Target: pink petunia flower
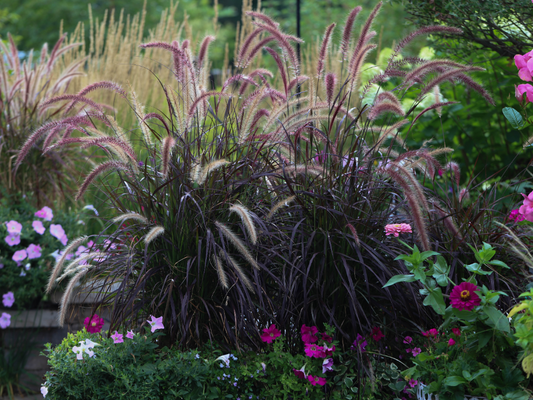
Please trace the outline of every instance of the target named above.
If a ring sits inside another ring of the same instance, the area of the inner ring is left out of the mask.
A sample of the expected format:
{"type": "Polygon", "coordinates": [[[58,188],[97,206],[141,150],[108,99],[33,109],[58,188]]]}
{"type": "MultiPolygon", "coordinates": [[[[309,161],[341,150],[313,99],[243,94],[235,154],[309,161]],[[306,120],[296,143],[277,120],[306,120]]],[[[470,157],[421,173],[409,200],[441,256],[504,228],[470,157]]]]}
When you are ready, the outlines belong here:
{"type": "Polygon", "coordinates": [[[67,235],[64,235],[59,239],[63,246],[66,246],[68,242],[68,238],[67,235]]]}
{"type": "Polygon", "coordinates": [[[480,305],[481,300],[475,291],[479,290],[477,286],[471,283],[467,282],[463,282],[453,288],[450,294],[450,300],[452,307],[461,310],[465,310],[470,311],[476,306],[480,305]]]}
{"type": "Polygon", "coordinates": [[[433,337],[433,338],[437,337],[439,333],[437,329],[433,328],[425,332],[422,332],[423,336],[428,337],[433,337]]]}
{"type": "Polygon", "coordinates": [[[511,211],[508,217],[509,220],[517,222],[520,222],[525,220],[525,218],[521,213],[520,215],[519,209],[516,209],[511,211]]]}
{"type": "Polygon", "coordinates": [[[412,229],[410,225],[408,224],[403,223],[401,224],[389,224],[385,226],[385,230],[386,236],[393,234],[396,237],[398,237],[400,233],[412,233],[412,229]]]}
{"type": "Polygon", "coordinates": [[[450,338],[448,342],[448,346],[452,346],[456,344],[456,341],[452,338],[450,338]]]}
{"type": "Polygon", "coordinates": [[[318,385],[323,386],[326,384],[326,379],[322,377],[317,377],[310,375],[309,374],[307,378],[309,382],[314,386],[318,385]]]}
{"type": "Polygon", "coordinates": [[[12,220],[7,223],[6,224],[7,230],[9,234],[18,235],[20,235],[21,234],[22,226],[19,222],[12,220]]]}
{"type": "Polygon", "coordinates": [[[307,327],[304,323],[301,328],[301,337],[303,342],[306,343],[313,343],[317,341],[318,339],[315,335],[319,332],[316,326],[311,327],[307,327]]]}
{"type": "Polygon", "coordinates": [[[323,347],[316,345],[318,344],[310,343],[305,343],[305,353],[308,357],[321,358],[325,358],[326,356],[323,347]]]}
{"type": "Polygon", "coordinates": [[[57,224],[51,224],[50,227],[50,231],[51,235],[55,237],[60,240],[61,240],[62,237],[65,236],[65,232],[61,225],[57,224]]]}
{"type": "Polygon", "coordinates": [[[78,257],[88,249],[85,246],[81,245],[80,245],[76,251],[75,253],[76,257],[78,257]]]}
{"type": "Polygon", "coordinates": [[[418,381],[413,379],[410,379],[408,383],[408,386],[411,388],[413,388],[417,386],[418,385],[418,381]]]}
{"type": "Polygon", "coordinates": [[[408,336],[406,336],[403,341],[404,344],[408,344],[412,343],[412,339],[413,341],[412,337],[408,336]]]}
{"type": "Polygon", "coordinates": [[[334,362],[332,358],[328,358],[323,361],[322,368],[322,373],[324,374],[329,371],[332,371],[334,362]]]}
{"type": "Polygon", "coordinates": [[[379,327],[373,327],[372,330],[371,335],[373,339],[377,342],[379,342],[384,336],[384,335],[380,329],[379,327]]]}
{"type": "Polygon", "coordinates": [[[411,350],[411,355],[412,353],[413,357],[415,357],[421,353],[421,349],[416,347],[411,350]]]}
{"type": "Polygon", "coordinates": [[[0,327],[1,329],[5,329],[10,325],[11,321],[11,315],[4,312],[3,312],[1,316],[0,317],[0,327]]]}
{"type": "Polygon", "coordinates": [[[42,223],[42,222],[37,220],[32,222],[32,226],[35,232],[36,232],[41,235],[44,234],[44,233],[46,229],[42,223]]]}
{"type": "Polygon", "coordinates": [[[37,211],[34,215],[39,218],[42,218],[47,221],[51,221],[53,218],[53,214],[52,209],[48,208],[50,207],[45,206],[40,210],[37,211]]]}
{"type": "Polygon", "coordinates": [[[10,246],[12,247],[12,246],[20,244],[20,235],[16,235],[10,234],[5,238],[5,242],[10,246]]]}
{"type": "Polygon", "coordinates": [[[159,329],[164,329],[164,326],[162,322],[163,317],[162,316],[157,318],[152,315],[150,316],[151,320],[147,320],[151,326],[151,331],[152,333],[159,329]]]}
{"type": "Polygon", "coordinates": [[[264,332],[261,336],[262,341],[270,344],[271,343],[282,334],[280,332],[276,327],[275,324],[273,324],[268,328],[263,329],[263,333],[264,332]]]}
{"type": "Polygon", "coordinates": [[[124,342],[123,337],[123,335],[118,333],[116,330],[114,335],[111,335],[111,339],[112,337],[115,344],[122,343],[124,342]]]}
{"type": "Polygon", "coordinates": [[[8,292],[1,297],[3,297],[2,302],[5,307],[12,307],[15,301],[15,298],[13,292],[8,292]]]}
{"type": "Polygon", "coordinates": [[[31,243],[27,249],[28,259],[35,259],[41,257],[41,247],[38,245],[32,244],[31,243]]]}
{"type": "Polygon", "coordinates": [[[130,339],[133,339],[134,338],[134,334],[132,330],[131,330],[127,332],[126,337],[130,339]]]}
{"type": "Polygon", "coordinates": [[[27,254],[26,250],[18,250],[20,251],[16,251],[13,255],[11,259],[17,263],[17,265],[20,265],[20,262],[27,258],[27,254]]]}
{"type": "Polygon", "coordinates": [[[529,84],[521,84],[517,86],[515,84],[515,96],[520,103],[522,104],[524,100],[523,99],[523,95],[526,94],[526,103],[531,102],[533,102],[533,87],[529,84]]]}
{"type": "Polygon", "coordinates": [[[357,334],[356,338],[351,347],[351,350],[356,350],[358,346],[361,350],[361,351],[365,351],[365,347],[367,346],[367,342],[365,338],[359,334],[357,334]]]}
{"type": "Polygon", "coordinates": [[[95,314],[90,317],[85,318],[84,323],[85,329],[86,327],[87,332],[92,333],[99,333],[102,329],[104,322],[103,318],[99,317],[99,316],[95,314]]]}
{"type": "Polygon", "coordinates": [[[305,372],[305,365],[299,370],[293,369],[295,376],[301,379],[305,379],[307,378],[307,374],[305,372]]]}
{"type": "Polygon", "coordinates": [[[523,216],[525,220],[532,222],[533,222],[533,190],[529,195],[521,194],[523,196],[524,200],[523,199],[523,204],[519,209],[519,213],[523,216]]]}
{"type": "Polygon", "coordinates": [[[452,330],[453,334],[454,334],[459,337],[461,334],[461,330],[458,328],[452,328],[452,330]]]}
{"type": "Polygon", "coordinates": [[[334,353],[336,349],[335,345],[331,345],[333,346],[330,348],[327,347],[326,343],[324,343],[324,346],[323,346],[326,357],[329,356],[330,356],[334,353]]]}

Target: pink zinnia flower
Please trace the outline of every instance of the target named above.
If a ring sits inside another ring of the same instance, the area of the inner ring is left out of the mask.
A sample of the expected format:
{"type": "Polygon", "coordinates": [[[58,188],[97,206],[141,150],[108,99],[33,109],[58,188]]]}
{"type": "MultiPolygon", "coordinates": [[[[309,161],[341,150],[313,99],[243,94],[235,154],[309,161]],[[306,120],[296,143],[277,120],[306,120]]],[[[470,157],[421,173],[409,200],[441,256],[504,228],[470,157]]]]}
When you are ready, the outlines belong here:
{"type": "Polygon", "coordinates": [[[318,385],[323,386],[326,384],[326,379],[321,377],[315,377],[309,374],[307,378],[310,383],[314,386],[318,385]]]}
{"type": "Polygon", "coordinates": [[[448,346],[452,346],[455,345],[456,342],[455,341],[453,338],[450,338],[448,342],[448,346]]]}
{"type": "Polygon", "coordinates": [[[13,292],[8,292],[1,297],[3,297],[2,302],[5,307],[12,307],[13,303],[14,305],[15,300],[13,292]]]}
{"type": "Polygon", "coordinates": [[[458,328],[452,328],[452,330],[453,334],[454,334],[459,337],[461,334],[461,330],[458,328]]]}
{"type": "Polygon", "coordinates": [[[261,340],[264,342],[269,343],[269,344],[281,335],[280,331],[276,328],[275,324],[273,324],[268,328],[263,329],[263,333],[264,332],[261,336],[261,340]]]}
{"type": "Polygon", "coordinates": [[[527,196],[524,194],[520,194],[522,195],[524,199],[523,204],[519,209],[519,213],[528,221],[533,222],[533,191],[527,196]]]}
{"type": "Polygon", "coordinates": [[[85,318],[84,323],[85,329],[86,327],[87,332],[92,333],[98,333],[101,331],[104,324],[104,320],[97,315],[95,314],[91,317],[89,317],[85,318]]]}
{"type": "Polygon", "coordinates": [[[372,330],[371,335],[373,339],[377,342],[381,340],[384,336],[384,335],[380,329],[379,327],[373,327],[372,330]]]}
{"type": "Polygon", "coordinates": [[[412,337],[408,336],[406,336],[403,341],[404,344],[408,344],[412,343],[412,339],[413,341],[412,337]]]}
{"type": "Polygon", "coordinates": [[[113,338],[115,344],[122,343],[124,342],[123,337],[123,335],[118,333],[116,330],[114,335],[111,335],[111,338],[113,338]]]}
{"type": "Polygon", "coordinates": [[[10,325],[11,321],[10,322],[11,316],[11,315],[4,312],[3,312],[0,318],[0,327],[1,329],[5,329],[10,325]]]}
{"type": "Polygon", "coordinates": [[[12,220],[7,223],[6,224],[7,230],[9,234],[18,235],[20,235],[22,229],[22,225],[19,222],[12,220]]]}
{"type": "Polygon", "coordinates": [[[316,326],[311,327],[307,327],[304,323],[301,328],[301,337],[303,342],[306,343],[313,343],[317,341],[318,339],[315,335],[319,332],[316,326]]]}
{"type": "Polygon", "coordinates": [[[477,286],[471,283],[467,282],[463,282],[453,288],[450,294],[450,299],[452,307],[461,310],[465,310],[470,311],[476,306],[480,305],[481,300],[475,292],[475,291],[479,290],[477,286]]]}
{"type": "Polygon", "coordinates": [[[31,243],[27,249],[28,259],[35,259],[41,257],[41,247],[38,245],[32,244],[31,243]]]}
{"type": "Polygon", "coordinates": [[[164,329],[164,326],[162,322],[163,317],[162,316],[157,318],[152,315],[150,316],[151,320],[147,320],[151,326],[151,331],[152,333],[159,329],[164,329]]]}
{"type": "Polygon", "coordinates": [[[20,244],[20,235],[16,235],[10,234],[5,238],[5,242],[10,246],[12,247],[12,246],[20,244]]]}
{"type": "Polygon", "coordinates": [[[130,339],[133,339],[134,338],[134,334],[132,330],[131,330],[127,332],[126,337],[130,339]]]}
{"type": "Polygon", "coordinates": [[[27,258],[27,254],[26,250],[18,250],[20,251],[16,251],[13,255],[11,259],[17,263],[17,265],[20,265],[20,262],[27,258]]]}
{"type": "Polygon", "coordinates": [[[41,235],[44,234],[45,230],[45,228],[41,221],[40,221],[37,220],[32,222],[32,226],[37,233],[41,235]]]}
{"type": "Polygon", "coordinates": [[[313,343],[305,343],[305,353],[308,357],[321,358],[325,358],[326,356],[323,347],[317,345],[313,343]]]}
{"type": "Polygon", "coordinates": [[[416,347],[411,350],[411,355],[412,353],[413,357],[415,357],[421,353],[421,349],[416,347]]]}
{"type": "Polygon", "coordinates": [[[42,210],[37,211],[34,215],[47,221],[51,221],[53,217],[53,214],[52,209],[46,206],[41,209],[42,210]]]}
{"type": "Polygon", "coordinates": [[[403,223],[401,224],[389,224],[385,226],[385,232],[387,236],[392,234],[396,237],[398,237],[400,233],[412,233],[412,229],[410,225],[408,224],[403,223]]]}

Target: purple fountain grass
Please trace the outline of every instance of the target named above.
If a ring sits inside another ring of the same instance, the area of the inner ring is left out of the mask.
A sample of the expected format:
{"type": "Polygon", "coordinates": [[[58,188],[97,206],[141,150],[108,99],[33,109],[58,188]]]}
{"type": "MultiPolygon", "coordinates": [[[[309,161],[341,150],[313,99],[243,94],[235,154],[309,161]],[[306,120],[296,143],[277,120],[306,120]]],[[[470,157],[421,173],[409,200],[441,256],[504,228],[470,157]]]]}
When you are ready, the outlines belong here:
{"type": "Polygon", "coordinates": [[[353,237],[354,237],[354,240],[358,246],[360,246],[360,242],[359,237],[356,231],[354,226],[351,224],[347,224],[346,227],[348,227],[351,232],[353,237]]]}
{"type": "Polygon", "coordinates": [[[496,104],[494,100],[490,94],[483,87],[483,86],[476,82],[470,77],[464,74],[460,73],[461,74],[458,74],[456,78],[461,81],[465,84],[470,88],[476,91],[482,95],[491,105],[495,106],[496,104]]]}
{"type": "Polygon", "coordinates": [[[460,102],[455,101],[451,101],[449,102],[438,102],[424,109],[418,114],[416,116],[411,123],[410,129],[419,118],[425,114],[425,113],[434,109],[440,108],[440,107],[454,104],[458,104],[460,102]]]}
{"type": "Polygon", "coordinates": [[[283,83],[285,94],[286,97],[288,94],[288,88],[287,75],[284,67],[283,62],[277,52],[276,52],[272,49],[268,47],[263,48],[273,57],[278,67],[278,70],[280,75],[283,83]]]}
{"type": "Polygon", "coordinates": [[[405,112],[402,107],[388,101],[386,101],[372,106],[368,115],[369,120],[375,120],[384,113],[389,112],[402,116],[404,116],[405,112]]]}
{"type": "Polygon", "coordinates": [[[357,5],[350,13],[347,18],[343,32],[341,43],[340,51],[341,55],[341,60],[346,60],[347,55],[351,40],[351,35],[355,19],[362,9],[363,8],[357,5]]]}
{"type": "Polygon", "coordinates": [[[172,149],[176,143],[176,140],[172,136],[167,136],[165,139],[164,137],[161,147],[162,173],[163,177],[166,179],[168,175],[169,165],[170,158],[172,149]]]}
{"type": "Polygon", "coordinates": [[[455,162],[451,161],[452,162],[448,162],[445,166],[444,169],[448,171],[451,171],[453,175],[453,179],[454,179],[457,186],[458,188],[460,184],[460,169],[459,165],[455,162]]]}
{"type": "Polygon", "coordinates": [[[221,92],[223,93],[227,87],[238,82],[245,82],[250,85],[256,86],[257,87],[258,85],[252,78],[246,75],[242,74],[236,74],[236,75],[229,77],[224,83],[222,87],[221,92]]]}
{"type": "Polygon", "coordinates": [[[326,29],[320,49],[318,58],[317,71],[317,77],[320,79],[325,66],[327,55],[328,50],[333,32],[336,25],[334,22],[333,24],[329,25],[326,29]]]}
{"type": "Polygon", "coordinates": [[[276,29],[279,27],[279,23],[276,22],[266,15],[264,13],[252,11],[247,11],[246,14],[247,15],[260,20],[271,26],[276,29]]]}
{"type": "Polygon", "coordinates": [[[124,171],[129,172],[131,169],[130,165],[122,162],[116,161],[108,161],[103,163],[96,166],[86,177],[83,182],[80,186],[77,194],[75,198],[76,200],[80,199],[97,176],[104,172],[111,170],[120,170],[124,171]]]}
{"type": "Polygon", "coordinates": [[[403,48],[409,44],[412,40],[419,36],[424,35],[429,35],[435,33],[460,34],[463,32],[457,28],[438,25],[434,26],[427,26],[419,29],[409,34],[397,44],[391,56],[391,60],[395,58],[399,54],[403,48]]]}
{"type": "Polygon", "coordinates": [[[269,43],[276,40],[277,39],[273,36],[267,36],[259,41],[248,53],[246,57],[239,65],[243,68],[247,67],[250,61],[269,43]]]}
{"type": "Polygon", "coordinates": [[[172,134],[171,133],[168,125],[164,118],[159,114],[154,112],[144,115],[143,122],[148,120],[151,119],[158,119],[163,125],[167,134],[168,135],[172,134]]]}
{"type": "MultiPolygon", "coordinates": [[[[99,89],[104,89],[111,90],[117,93],[126,100],[127,96],[126,93],[121,86],[113,82],[109,81],[101,81],[89,85],[77,93],[77,96],[80,96],[84,98],[88,94],[93,91],[99,89]]],[[[75,106],[79,102],[76,98],[65,110],[65,114],[68,114],[75,106]]]]}
{"type": "Polygon", "coordinates": [[[325,76],[326,97],[328,105],[331,107],[333,103],[334,94],[335,88],[337,81],[337,77],[335,73],[327,73],[325,76]]]}
{"type": "Polygon", "coordinates": [[[305,75],[301,75],[296,77],[291,80],[288,86],[288,92],[290,92],[293,88],[297,87],[306,81],[309,80],[309,77],[305,75]]]}
{"type": "Polygon", "coordinates": [[[367,35],[371,27],[373,22],[379,11],[382,5],[381,1],[376,4],[376,5],[370,14],[365,23],[361,29],[358,40],[356,42],[355,46],[350,62],[349,66],[349,70],[353,77],[353,74],[357,66],[357,59],[362,60],[361,54],[369,51],[364,49],[369,47],[366,45],[365,47],[366,39],[367,35]]]}
{"type": "Polygon", "coordinates": [[[439,85],[443,82],[453,80],[461,75],[465,72],[470,72],[483,70],[483,68],[475,67],[467,67],[459,68],[447,71],[437,76],[425,84],[422,90],[420,95],[422,96],[430,92],[435,86],[439,85]]]}
{"type": "MultiPolygon", "coordinates": [[[[247,52],[254,41],[263,31],[256,29],[249,34],[241,45],[238,56],[237,55],[236,64],[237,68],[244,68],[247,66],[248,62],[252,57],[246,57],[247,52]]],[[[272,35],[271,40],[275,39],[272,35]]],[[[259,47],[262,48],[263,46],[259,47]]]]}
{"type": "Polygon", "coordinates": [[[211,35],[207,35],[202,41],[200,45],[200,49],[197,58],[197,68],[200,69],[204,63],[205,60],[207,56],[208,50],[210,43],[214,41],[215,37],[211,35]]]}
{"type": "Polygon", "coordinates": [[[435,72],[437,68],[442,67],[447,69],[456,68],[464,68],[469,66],[449,60],[442,60],[438,59],[436,60],[431,60],[424,63],[418,67],[414,69],[405,76],[404,81],[406,83],[410,82],[416,79],[419,80],[429,73],[435,72]]]}
{"type": "Polygon", "coordinates": [[[48,107],[55,103],[62,101],[67,100],[75,102],[80,102],[90,106],[96,110],[102,112],[102,107],[105,107],[105,105],[101,105],[92,100],[87,98],[83,96],[76,95],[72,95],[66,94],[68,95],[63,95],[57,96],[46,101],[41,104],[39,114],[43,114],[47,107],[48,107]]]}

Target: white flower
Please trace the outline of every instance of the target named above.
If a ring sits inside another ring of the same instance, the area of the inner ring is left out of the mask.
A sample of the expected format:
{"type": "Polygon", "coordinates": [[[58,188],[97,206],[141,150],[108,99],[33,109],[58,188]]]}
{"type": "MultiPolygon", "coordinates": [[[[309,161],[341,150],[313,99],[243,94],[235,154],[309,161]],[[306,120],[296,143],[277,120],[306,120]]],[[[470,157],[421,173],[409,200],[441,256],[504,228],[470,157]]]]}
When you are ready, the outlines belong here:
{"type": "Polygon", "coordinates": [[[98,212],[93,205],[87,205],[83,208],[86,209],[90,210],[94,212],[97,217],[99,214],[98,212]]]}
{"type": "Polygon", "coordinates": [[[85,342],[81,341],[80,342],[80,343],[84,343],[87,348],[91,349],[95,347],[95,346],[99,346],[99,344],[94,342],[89,339],[86,339],[85,342]]]}
{"type": "Polygon", "coordinates": [[[46,397],[47,393],[48,393],[48,389],[47,387],[43,385],[42,387],[41,385],[41,394],[44,396],[42,397],[46,397]]]}
{"type": "Polygon", "coordinates": [[[84,340],[86,341],[80,341],[80,346],[75,346],[71,349],[77,356],[78,361],[83,359],[83,353],[85,353],[90,357],[94,357],[94,351],[90,350],[99,344],[94,342],[89,339],[84,340]]]}
{"type": "Polygon", "coordinates": [[[217,358],[215,361],[221,360],[227,366],[231,365],[230,364],[230,354],[225,354],[227,355],[223,355],[217,358]]]}

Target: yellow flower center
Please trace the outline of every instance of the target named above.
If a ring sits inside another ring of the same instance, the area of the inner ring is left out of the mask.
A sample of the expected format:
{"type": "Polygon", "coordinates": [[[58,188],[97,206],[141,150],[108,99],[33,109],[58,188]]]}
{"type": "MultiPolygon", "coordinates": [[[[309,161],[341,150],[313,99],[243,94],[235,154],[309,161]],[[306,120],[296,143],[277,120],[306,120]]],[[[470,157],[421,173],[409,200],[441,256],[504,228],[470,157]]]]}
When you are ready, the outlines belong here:
{"type": "Polygon", "coordinates": [[[461,299],[464,300],[469,300],[470,298],[470,292],[467,290],[463,290],[460,294],[461,299]]]}
{"type": "Polygon", "coordinates": [[[96,327],[96,323],[93,321],[91,325],[94,327],[95,325],[96,327]]]}

